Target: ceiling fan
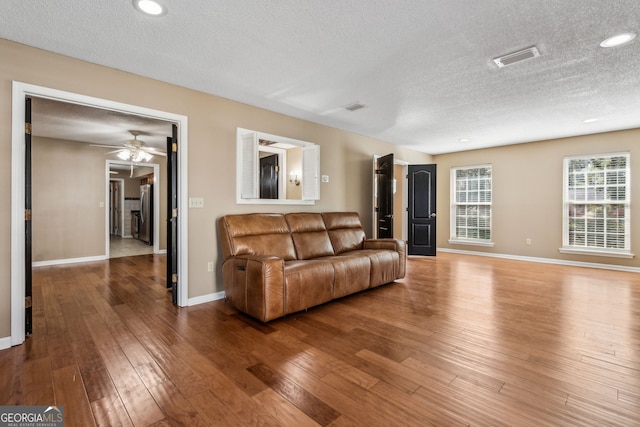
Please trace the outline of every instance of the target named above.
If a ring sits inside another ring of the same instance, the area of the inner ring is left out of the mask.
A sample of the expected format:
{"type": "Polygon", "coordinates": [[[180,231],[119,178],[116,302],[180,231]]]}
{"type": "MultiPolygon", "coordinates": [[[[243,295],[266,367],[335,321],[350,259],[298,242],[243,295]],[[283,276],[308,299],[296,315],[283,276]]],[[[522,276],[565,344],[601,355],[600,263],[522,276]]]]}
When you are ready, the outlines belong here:
{"type": "MultiPolygon", "coordinates": [[[[153,155],[166,156],[166,153],[151,147],[146,146],[144,141],[136,139],[142,132],[133,130],[129,132],[133,135],[134,139],[125,141],[122,148],[118,148],[104,154],[112,154],[116,153],[117,157],[125,161],[131,162],[131,166],[130,177],[133,177],[134,169],[134,165],[143,162],[147,162],[152,159],[153,155]]],[[[112,148],[117,148],[112,145],[90,144],[91,147],[112,148]]]]}
{"type": "MultiPolygon", "coordinates": [[[[137,131],[130,131],[134,138],[124,142],[122,147],[106,153],[107,154],[112,154],[117,153],[117,157],[122,160],[129,161],[133,163],[148,162],[155,155],[166,156],[166,153],[151,147],[146,146],[144,141],[136,139],[141,132],[137,131]]],[[[115,148],[115,146],[111,145],[91,144],[92,147],[115,148]]]]}

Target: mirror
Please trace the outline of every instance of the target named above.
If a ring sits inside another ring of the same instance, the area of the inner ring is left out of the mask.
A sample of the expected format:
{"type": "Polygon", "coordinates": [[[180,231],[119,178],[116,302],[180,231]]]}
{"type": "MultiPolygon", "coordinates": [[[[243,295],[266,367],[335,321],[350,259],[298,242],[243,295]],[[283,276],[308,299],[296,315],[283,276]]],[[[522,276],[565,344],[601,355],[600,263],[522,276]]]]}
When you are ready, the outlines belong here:
{"type": "Polygon", "coordinates": [[[319,148],[317,144],[245,129],[237,128],[237,204],[314,204],[319,198],[319,148]]]}

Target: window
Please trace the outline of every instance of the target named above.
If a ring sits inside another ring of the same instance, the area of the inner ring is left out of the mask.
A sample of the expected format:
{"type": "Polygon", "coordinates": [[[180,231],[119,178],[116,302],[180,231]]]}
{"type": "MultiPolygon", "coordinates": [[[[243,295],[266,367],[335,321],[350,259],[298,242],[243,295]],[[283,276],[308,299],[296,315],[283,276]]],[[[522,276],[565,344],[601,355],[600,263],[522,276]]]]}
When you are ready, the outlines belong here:
{"type": "Polygon", "coordinates": [[[491,238],[492,188],[492,169],[491,165],[476,166],[452,168],[451,173],[452,202],[451,217],[451,238],[450,243],[460,243],[492,246],[491,238]]]}
{"type": "Polygon", "coordinates": [[[630,257],[630,193],[629,189],[630,177],[630,153],[609,154],[568,157],[564,159],[563,247],[560,252],[571,253],[587,253],[603,255],[630,257]]]}

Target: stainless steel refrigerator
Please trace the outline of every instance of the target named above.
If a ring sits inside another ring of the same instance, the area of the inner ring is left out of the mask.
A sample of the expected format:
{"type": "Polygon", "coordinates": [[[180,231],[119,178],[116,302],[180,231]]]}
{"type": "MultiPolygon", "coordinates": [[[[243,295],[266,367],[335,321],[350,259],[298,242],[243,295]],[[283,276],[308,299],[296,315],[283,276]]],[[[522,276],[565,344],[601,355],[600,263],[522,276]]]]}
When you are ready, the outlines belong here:
{"type": "Polygon", "coordinates": [[[150,245],[153,244],[153,186],[150,184],[145,184],[140,186],[140,205],[139,240],[140,240],[150,245]]]}

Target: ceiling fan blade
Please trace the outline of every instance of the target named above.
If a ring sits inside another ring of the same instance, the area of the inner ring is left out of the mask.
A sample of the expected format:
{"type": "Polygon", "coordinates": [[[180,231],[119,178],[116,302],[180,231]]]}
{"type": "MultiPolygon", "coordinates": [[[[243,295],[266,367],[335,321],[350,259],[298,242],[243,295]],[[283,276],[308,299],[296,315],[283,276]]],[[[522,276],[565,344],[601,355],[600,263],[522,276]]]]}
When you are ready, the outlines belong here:
{"type": "Polygon", "coordinates": [[[118,146],[112,145],[93,144],[92,144],[88,144],[92,147],[96,147],[109,148],[114,149],[118,148],[118,146]]]}
{"type": "Polygon", "coordinates": [[[139,149],[153,155],[166,156],[166,153],[153,147],[145,147],[147,146],[139,148],[139,149]]]}

